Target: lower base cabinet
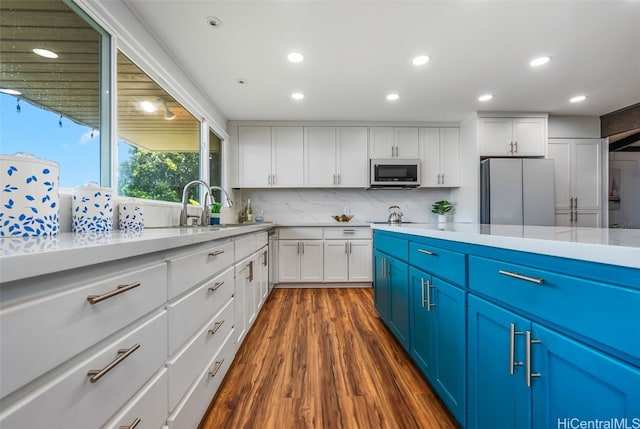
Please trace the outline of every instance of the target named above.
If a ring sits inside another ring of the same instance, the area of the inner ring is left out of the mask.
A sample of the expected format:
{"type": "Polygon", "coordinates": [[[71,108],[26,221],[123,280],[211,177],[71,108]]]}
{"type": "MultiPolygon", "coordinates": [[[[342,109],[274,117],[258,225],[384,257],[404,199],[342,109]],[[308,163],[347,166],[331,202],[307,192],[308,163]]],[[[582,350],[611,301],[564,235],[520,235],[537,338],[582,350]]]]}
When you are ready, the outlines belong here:
{"type": "Polygon", "coordinates": [[[466,292],[438,278],[411,267],[410,276],[411,310],[410,330],[411,336],[409,354],[459,423],[464,423],[466,409],[466,316],[465,312],[466,292]]]}
{"type": "Polygon", "coordinates": [[[469,296],[469,428],[507,428],[537,429],[581,427],[608,427],[604,426],[587,426],[591,422],[609,422],[616,419],[623,428],[639,427],[640,417],[640,370],[588,346],[524,318],[475,296],[469,296]]]}

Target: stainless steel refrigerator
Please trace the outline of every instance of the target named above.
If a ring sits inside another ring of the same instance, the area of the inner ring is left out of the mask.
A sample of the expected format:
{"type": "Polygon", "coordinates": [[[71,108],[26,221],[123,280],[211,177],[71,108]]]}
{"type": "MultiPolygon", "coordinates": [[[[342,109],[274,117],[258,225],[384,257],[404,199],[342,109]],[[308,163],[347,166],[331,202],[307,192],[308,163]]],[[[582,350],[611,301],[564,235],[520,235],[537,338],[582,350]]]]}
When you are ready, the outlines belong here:
{"type": "Polygon", "coordinates": [[[490,158],[481,161],[480,173],[481,177],[480,189],[481,213],[481,224],[542,225],[551,226],[555,225],[554,170],[553,159],[505,158],[490,158]]]}

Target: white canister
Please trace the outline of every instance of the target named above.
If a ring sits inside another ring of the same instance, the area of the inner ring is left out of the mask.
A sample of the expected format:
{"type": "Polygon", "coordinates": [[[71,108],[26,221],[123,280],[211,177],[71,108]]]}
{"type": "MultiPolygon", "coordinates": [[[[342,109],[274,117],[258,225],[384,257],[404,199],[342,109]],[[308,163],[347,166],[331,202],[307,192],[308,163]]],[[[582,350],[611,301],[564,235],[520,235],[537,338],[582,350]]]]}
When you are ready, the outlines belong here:
{"type": "Polygon", "coordinates": [[[128,202],[119,204],[119,220],[118,225],[120,230],[137,231],[142,231],[144,227],[144,216],[142,206],[133,202],[128,202]]]}
{"type": "Polygon", "coordinates": [[[57,163],[29,156],[13,155],[0,155],[0,181],[2,189],[0,196],[0,237],[23,237],[56,235],[59,231],[59,168],[57,163]]]}
{"type": "Polygon", "coordinates": [[[111,205],[112,192],[110,188],[99,187],[96,182],[90,182],[85,186],[73,188],[72,209],[73,218],[72,223],[72,231],[80,233],[91,232],[107,232],[112,230],[113,222],[113,209],[111,205]]]}

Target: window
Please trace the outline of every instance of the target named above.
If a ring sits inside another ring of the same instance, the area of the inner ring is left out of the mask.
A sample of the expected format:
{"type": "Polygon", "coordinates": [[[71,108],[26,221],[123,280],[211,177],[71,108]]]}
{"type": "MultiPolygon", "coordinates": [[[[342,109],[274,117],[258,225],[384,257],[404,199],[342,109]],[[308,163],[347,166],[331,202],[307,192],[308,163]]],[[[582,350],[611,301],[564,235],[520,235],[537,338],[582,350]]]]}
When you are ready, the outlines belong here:
{"type": "Polygon", "coordinates": [[[106,186],[110,185],[109,128],[109,93],[109,66],[110,36],[72,3],[59,0],[40,2],[4,0],[0,4],[3,28],[0,34],[0,42],[3,47],[0,69],[0,152],[7,154],[21,152],[59,163],[61,187],[72,187],[95,181],[106,186]],[[33,49],[46,49],[49,53],[42,56],[34,53],[33,49]]]}
{"type": "MultiPolygon", "coordinates": [[[[184,185],[190,181],[200,177],[200,122],[135,64],[120,51],[117,56],[118,144],[118,163],[119,167],[118,194],[125,196],[167,201],[180,202],[184,185]]],[[[199,201],[199,187],[192,187],[189,198],[194,201],[199,201]]]]}
{"type": "MultiPolygon", "coordinates": [[[[222,176],[222,159],[221,140],[211,129],[209,132],[209,182],[211,186],[222,186],[221,180],[222,176]]],[[[215,201],[222,202],[222,196],[220,191],[214,191],[213,194],[215,201]]]]}

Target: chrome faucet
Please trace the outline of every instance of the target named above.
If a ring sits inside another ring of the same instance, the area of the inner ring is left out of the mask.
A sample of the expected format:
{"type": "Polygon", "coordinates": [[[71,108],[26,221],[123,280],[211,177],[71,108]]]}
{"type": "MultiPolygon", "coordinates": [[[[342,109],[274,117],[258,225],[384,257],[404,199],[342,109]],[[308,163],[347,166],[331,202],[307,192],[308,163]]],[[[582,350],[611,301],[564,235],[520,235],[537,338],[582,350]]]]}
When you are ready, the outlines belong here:
{"type": "Polygon", "coordinates": [[[183,189],[182,198],[182,208],[180,216],[180,226],[186,226],[188,217],[187,213],[188,197],[188,192],[191,187],[195,185],[202,185],[206,191],[205,198],[203,202],[203,208],[201,216],[201,225],[209,225],[209,210],[206,201],[209,196],[209,201],[213,204],[213,199],[210,192],[208,184],[202,180],[198,179],[188,182],[183,189]]]}
{"type": "Polygon", "coordinates": [[[231,207],[233,206],[233,202],[229,197],[227,193],[222,187],[218,186],[212,186],[208,189],[210,189],[210,193],[212,204],[216,203],[215,202],[215,199],[213,195],[213,190],[217,190],[221,191],[224,195],[223,207],[231,207]]]}

